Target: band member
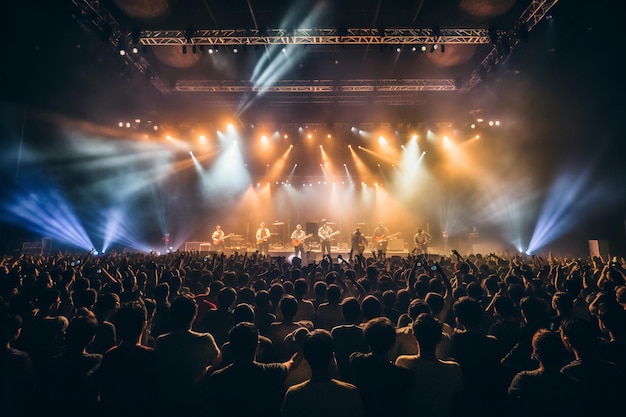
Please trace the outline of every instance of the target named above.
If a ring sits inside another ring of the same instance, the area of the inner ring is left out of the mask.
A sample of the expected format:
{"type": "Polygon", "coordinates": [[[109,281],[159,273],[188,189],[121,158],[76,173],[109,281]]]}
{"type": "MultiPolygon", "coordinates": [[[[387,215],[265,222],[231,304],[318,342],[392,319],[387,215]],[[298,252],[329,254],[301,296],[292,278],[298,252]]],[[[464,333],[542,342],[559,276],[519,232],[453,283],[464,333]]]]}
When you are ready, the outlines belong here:
{"type": "Polygon", "coordinates": [[[318,235],[320,239],[321,248],[322,256],[326,255],[326,254],[330,256],[331,246],[331,238],[333,234],[333,230],[331,226],[328,225],[326,219],[321,219],[321,225],[318,230],[318,235]]]}
{"type": "Polygon", "coordinates": [[[269,252],[269,241],[271,234],[270,229],[266,228],[265,223],[261,222],[259,229],[256,232],[257,249],[261,255],[267,255],[269,252]]]}
{"type": "Polygon", "coordinates": [[[224,233],[220,225],[217,225],[215,230],[212,235],[213,245],[213,250],[219,253],[223,253],[225,248],[224,239],[225,234],[224,233]]]}
{"type": "Polygon", "coordinates": [[[366,237],[362,234],[361,229],[357,227],[351,238],[351,245],[350,260],[352,260],[353,255],[358,258],[358,257],[362,256],[368,244],[366,237]]]}
{"type": "Polygon", "coordinates": [[[415,250],[414,248],[415,255],[424,254],[428,254],[428,245],[432,239],[432,235],[427,232],[421,228],[417,228],[417,232],[414,236],[415,250]]]}
{"type": "Polygon", "coordinates": [[[291,239],[294,246],[294,251],[295,255],[301,259],[303,259],[304,251],[304,241],[306,237],[306,234],[299,223],[294,230],[291,235],[291,239]]]}
{"type": "Polygon", "coordinates": [[[389,235],[390,233],[388,228],[384,226],[383,222],[379,222],[378,226],[374,229],[373,234],[375,240],[377,245],[378,258],[387,256],[386,255],[388,243],[389,235]]]}

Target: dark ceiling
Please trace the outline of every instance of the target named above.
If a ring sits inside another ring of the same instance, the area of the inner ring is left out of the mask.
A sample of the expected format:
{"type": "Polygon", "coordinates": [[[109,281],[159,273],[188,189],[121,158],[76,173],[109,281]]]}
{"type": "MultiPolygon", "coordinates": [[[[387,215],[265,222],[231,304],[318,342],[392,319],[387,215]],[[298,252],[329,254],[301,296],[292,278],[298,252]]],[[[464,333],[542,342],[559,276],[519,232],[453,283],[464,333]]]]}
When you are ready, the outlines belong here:
{"type": "Polygon", "coordinates": [[[230,113],[247,120],[274,118],[283,120],[331,122],[400,121],[424,122],[434,118],[445,120],[466,118],[471,112],[484,106],[477,91],[498,68],[489,57],[498,48],[489,42],[446,44],[446,52],[421,52],[418,45],[398,45],[390,42],[363,44],[294,44],[284,54],[278,45],[241,47],[225,46],[211,54],[207,45],[193,53],[191,43],[184,54],[181,45],[146,46],[146,37],[167,30],[187,31],[243,29],[262,33],[276,29],[312,28],[369,29],[384,34],[395,28],[432,30],[437,26],[442,29],[496,29],[501,36],[516,44],[519,40],[517,29],[523,15],[530,24],[529,42],[520,42],[509,55],[533,53],[534,31],[541,31],[545,21],[529,21],[528,11],[549,6],[555,1],[521,0],[343,0],[339,1],[171,0],[69,0],[62,2],[27,0],[10,4],[7,35],[19,41],[8,44],[5,56],[13,59],[4,67],[3,92],[13,101],[93,119],[118,119],[121,114],[191,124],[209,117],[230,113]],[[138,53],[121,57],[115,47],[133,42],[133,33],[140,33],[138,53]],[[180,91],[185,83],[223,86],[215,91],[180,91]],[[261,94],[252,90],[255,85],[301,87],[261,94]],[[423,88],[420,83],[451,81],[450,88],[423,88]],[[246,88],[230,92],[225,90],[232,85],[246,88]]]}

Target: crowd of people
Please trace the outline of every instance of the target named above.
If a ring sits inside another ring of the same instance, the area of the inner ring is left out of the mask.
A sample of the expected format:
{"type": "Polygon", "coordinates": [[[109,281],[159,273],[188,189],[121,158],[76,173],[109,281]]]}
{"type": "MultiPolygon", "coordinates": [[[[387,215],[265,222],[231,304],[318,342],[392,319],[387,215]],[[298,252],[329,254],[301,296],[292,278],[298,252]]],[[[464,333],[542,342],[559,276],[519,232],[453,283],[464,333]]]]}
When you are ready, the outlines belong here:
{"type": "Polygon", "coordinates": [[[409,254],[401,258],[359,254],[349,259],[329,257],[304,265],[298,257],[287,260],[257,253],[203,254],[197,252],[74,254],[3,256],[0,267],[0,402],[3,416],[49,415],[181,415],[191,413],[212,416],[555,416],[610,415],[621,409],[620,394],[626,393],[626,273],[624,260],[600,258],[568,259],[500,253],[463,255],[454,250],[450,255],[409,254]]]}

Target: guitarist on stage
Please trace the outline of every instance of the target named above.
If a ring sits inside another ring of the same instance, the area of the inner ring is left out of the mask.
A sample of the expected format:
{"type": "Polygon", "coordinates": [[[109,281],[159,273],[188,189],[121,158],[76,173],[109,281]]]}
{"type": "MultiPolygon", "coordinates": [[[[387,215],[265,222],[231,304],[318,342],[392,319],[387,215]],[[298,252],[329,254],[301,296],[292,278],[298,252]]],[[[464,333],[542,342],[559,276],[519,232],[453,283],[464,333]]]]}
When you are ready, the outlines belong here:
{"type": "Polygon", "coordinates": [[[215,252],[219,253],[223,253],[225,248],[224,239],[225,234],[224,233],[220,225],[217,225],[215,230],[212,235],[213,245],[215,252]]]}
{"type": "Polygon", "coordinates": [[[368,244],[366,237],[362,234],[361,229],[357,227],[351,238],[351,245],[350,260],[352,260],[353,254],[357,259],[362,256],[368,244]]]}
{"type": "Polygon", "coordinates": [[[373,234],[375,240],[377,244],[377,250],[379,259],[386,257],[389,235],[390,233],[388,228],[384,226],[383,222],[379,222],[378,226],[374,229],[373,234]]]}
{"type": "Polygon", "coordinates": [[[299,223],[294,230],[291,235],[291,239],[294,247],[294,251],[295,255],[304,261],[304,240],[308,237],[310,237],[310,235],[307,236],[305,231],[304,231],[299,223]]]}
{"type": "Polygon", "coordinates": [[[321,225],[318,230],[318,235],[320,239],[321,246],[322,256],[326,255],[326,254],[330,256],[331,246],[331,236],[333,233],[333,229],[327,223],[326,219],[321,219],[321,225]]]}
{"type": "Polygon", "coordinates": [[[428,245],[432,239],[432,235],[427,232],[421,228],[417,228],[417,232],[414,236],[415,250],[414,249],[415,255],[428,254],[428,245]]]}
{"type": "Polygon", "coordinates": [[[271,233],[269,229],[265,227],[265,223],[262,222],[259,228],[256,232],[257,249],[260,255],[268,255],[269,251],[269,240],[271,236],[271,233]]]}

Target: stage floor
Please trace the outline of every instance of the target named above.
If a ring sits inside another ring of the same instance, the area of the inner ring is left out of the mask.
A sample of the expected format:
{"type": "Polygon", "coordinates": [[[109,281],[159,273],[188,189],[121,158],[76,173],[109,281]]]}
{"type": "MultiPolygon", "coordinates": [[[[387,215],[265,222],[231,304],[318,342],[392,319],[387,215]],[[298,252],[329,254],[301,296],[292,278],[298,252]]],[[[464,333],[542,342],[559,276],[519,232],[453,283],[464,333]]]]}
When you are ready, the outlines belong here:
{"type": "MultiPolygon", "coordinates": [[[[281,245],[270,245],[269,255],[274,258],[280,257],[286,259],[290,259],[294,254],[291,246],[281,245]]],[[[207,242],[187,242],[186,247],[186,251],[195,250],[203,254],[213,254],[213,246],[207,242]]],[[[247,246],[227,246],[224,251],[225,255],[230,255],[236,252],[241,253],[248,252],[249,254],[253,253],[257,250],[256,246],[248,244],[247,246]]],[[[305,249],[306,259],[302,260],[307,263],[315,261],[319,262],[322,258],[321,250],[317,247],[305,249]]],[[[342,246],[332,246],[331,251],[332,258],[336,260],[340,253],[344,259],[349,258],[350,249],[342,246]]],[[[406,257],[410,251],[407,247],[401,250],[395,249],[396,250],[387,249],[387,257],[395,256],[406,257]]],[[[431,255],[442,253],[438,247],[431,247],[429,251],[431,255]]],[[[371,256],[371,253],[377,249],[375,247],[369,246],[365,253],[366,256],[371,256]]]]}

